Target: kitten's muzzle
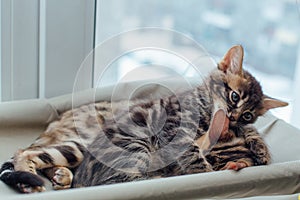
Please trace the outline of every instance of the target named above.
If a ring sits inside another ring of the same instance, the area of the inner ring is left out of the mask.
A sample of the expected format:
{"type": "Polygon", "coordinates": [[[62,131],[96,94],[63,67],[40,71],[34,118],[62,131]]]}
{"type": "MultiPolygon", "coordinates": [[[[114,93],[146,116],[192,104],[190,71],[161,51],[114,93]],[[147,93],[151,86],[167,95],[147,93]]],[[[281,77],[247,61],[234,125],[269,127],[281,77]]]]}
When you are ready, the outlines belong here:
{"type": "Polygon", "coordinates": [[[234,117],[233,116],[229,116],[229,120],[232,121],[236,121],[234,117]]]}
{"type": "Polygon", "coordinates": [[[229,112],[227,115],[228,119],[233,122],[238,120],[239,116],[238,114],[233,112],[229,112]]]}

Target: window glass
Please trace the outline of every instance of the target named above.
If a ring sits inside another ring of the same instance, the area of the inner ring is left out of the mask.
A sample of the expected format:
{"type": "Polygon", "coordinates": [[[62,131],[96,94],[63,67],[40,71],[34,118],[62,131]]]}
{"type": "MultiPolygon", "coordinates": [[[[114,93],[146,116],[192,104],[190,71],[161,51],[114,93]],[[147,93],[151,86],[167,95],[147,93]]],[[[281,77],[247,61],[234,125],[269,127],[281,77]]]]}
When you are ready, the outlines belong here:
{"type": "MultiPolygon", "coordinates": [[[[264,90],[268,95],[288,101],[291,105],[285,108],[278,109],[272,113],[290,123],[293,109],[295,88],[300,88],[295,82],[297,61],[300,54],[299,46],[300,18],[299,6],[295,0],[264,0],[243,1],[229,0],[163,0],[125,0],[121,1],[115,0],[106,1],[98,0],[97,5],[96,44],[101,44],[111,37],[122,32],[145,27],[158,27],[176,31],[194,39],[198,43],[203,46],[209,54],[218,59],[233,45],[242,44],[245,49],[245,64],[248,70],[252,72],[262,84],[264,90]]],[[[110,78],[104,78],[106,84],[114,83],[126,75],[132,68],[150,63],[157,63],[164,64],[168,61],[173,66],[181,66],[185,61],[178,61],[176,57],[165,54],[160,54],[155,51],[145,50],[123,54],[108,71],[110,78]]],[[[135,41],[145,40],[146,32],[135,32],[134,37],[119,37],[117,44],[112,49],[107,50],[114,53],[129,48],[135,41]]],[[[171,40],[172,45],[193,52],[191,45],[174,36],[171,40]]],[[[174,67],[176,73],[183,73],[190,77],[193,73],[185,71],[179,67],[174,67]]],[[[153,37],[164,42],[169,38],[164,38],[164,34],[153,37]]],[[[137,78],[142,80],[143,76],[131,76],[125,80],[137,78]]]]}

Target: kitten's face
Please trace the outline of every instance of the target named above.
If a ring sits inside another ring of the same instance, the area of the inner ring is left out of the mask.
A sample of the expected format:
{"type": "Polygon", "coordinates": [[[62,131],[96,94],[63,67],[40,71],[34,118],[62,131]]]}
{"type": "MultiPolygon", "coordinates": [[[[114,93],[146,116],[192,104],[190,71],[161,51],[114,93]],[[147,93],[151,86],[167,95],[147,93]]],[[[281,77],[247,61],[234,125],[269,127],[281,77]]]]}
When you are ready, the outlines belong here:
{"type": "Polygon", "coordinates": [[[229,73],[225,74],[224,79],[224,83],[226,86],[225,90],[225,94],[227,106],[227,114],[232,125],[243,125],[256,122],[257,117],[265,113],[264,108],[263,102],[264,96],[260,85],[253,76],[244,70],[243,76],[236,75],[229,73]]]}
{"type": "Polygon", "coordinates": [[[231,125],[237,126],[252,123],[254,123],[258,116],[260,116],[270,109],[285,106],[289,104],[269,97],[263,94],[261,87],[259,83],[251,74],[246,71],[242,69],[243,55],[243,50],[242,46],[234,46],[226,53],[224,57],[218,65],[218,69],[215,75],[219,77],[224,85],[223,96],[222,98],[225,103],[228,117],[231,125]]]}

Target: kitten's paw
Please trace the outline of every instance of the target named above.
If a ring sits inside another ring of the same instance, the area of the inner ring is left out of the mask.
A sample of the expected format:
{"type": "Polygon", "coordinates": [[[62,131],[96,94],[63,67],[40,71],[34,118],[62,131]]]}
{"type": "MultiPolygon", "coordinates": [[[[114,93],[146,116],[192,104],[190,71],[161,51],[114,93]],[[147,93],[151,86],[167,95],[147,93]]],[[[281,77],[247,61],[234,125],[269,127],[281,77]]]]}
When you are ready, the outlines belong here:
{"type": "Polygon", "coordinates": [[[23,193],[31,193],[44,192],[46,190],[44,186],[33,186],[28,184],[20,183],[18,185],[17,183],[18,190],[23,193]]]}
{"type": "Polygon", "coordinates": [[[237,171],[246,167],[248,167],[247,163],[240,161],[235,162],[231,161],[230,161],[222,168],[220,169],[223,170],[233,170],[237,171]]]}
{"type": "Polygon", "coordinates": [[[45,191],[44,182],[38,175],[29,172],[23,171],[12,171],[15,169],[7,169],[1,172],[1,180],[8,185],[12,186],[14,188],[23,193],[30,193],[41,192],[45,191]]]}
{"type": "Polygon", "coordinates": [[[64,167],[56,167],[54,173],[54,175],[52,179],[53,188],[56,190],[67,189],[71,187],[72,180],[73,178],[73,174],[68,168],[64,167]]]}

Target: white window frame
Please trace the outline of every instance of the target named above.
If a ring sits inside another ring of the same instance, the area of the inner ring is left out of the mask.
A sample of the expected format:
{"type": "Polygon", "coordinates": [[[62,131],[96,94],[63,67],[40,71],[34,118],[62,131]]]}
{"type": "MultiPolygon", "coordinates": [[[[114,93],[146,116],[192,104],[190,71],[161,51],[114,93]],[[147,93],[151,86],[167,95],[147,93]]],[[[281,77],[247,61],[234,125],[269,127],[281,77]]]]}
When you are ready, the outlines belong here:
{"type": "MultiPolygon", "coordinates": [[[[2,58],[2,46],[1,48],[2,44],[2,40],[1,42],[2,36],[2,29],[1,24],[0,27],[0,45],[1,43],[0,50],[0,102],[2,102],[2,72],[1,68],[2,58]]],[[[0,24],[2,23],[2,3],[0,3],[0,24]]]]}
{"type": "MultiPolygon", "coordinates": [[[[23,1],[15,0],[1,0],[0,4],[1,14],[1,34],[0,69],[1,73],[0,96],[2,101],[10,101],[12,100],[51,97],[60,95],[72,92],[76,74],[81,64],[85,58],[94,48],[94,30],[95,10],[96,0],[50,0],[52,1],[40,0],[23,1]],[[59,44],[59,46],[53,46],[53,44],[59,44]]],[[[87,74],[86,81],[82,82],[82,88],[92,88],[91,74],[87,74]]]]}

